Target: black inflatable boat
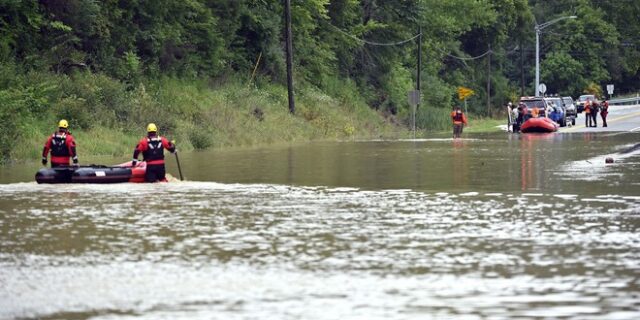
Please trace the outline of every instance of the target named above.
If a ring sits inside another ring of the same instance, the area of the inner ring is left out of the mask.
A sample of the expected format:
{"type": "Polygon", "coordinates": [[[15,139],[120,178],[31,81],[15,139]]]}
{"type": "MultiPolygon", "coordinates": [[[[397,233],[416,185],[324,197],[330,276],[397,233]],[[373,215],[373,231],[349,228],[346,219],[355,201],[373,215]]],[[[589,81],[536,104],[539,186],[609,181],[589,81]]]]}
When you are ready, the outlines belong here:
{"type": "Polygon", "coordinates": [[[146,169],[146,162],[141,162],[132,168],[130,162],[115,166],[92,165],[88,166],[70,166],[50,168],[42,168],[36,173],[35,178],[38,183],[112,183],[135,182],[143,182],[146,169]]]}

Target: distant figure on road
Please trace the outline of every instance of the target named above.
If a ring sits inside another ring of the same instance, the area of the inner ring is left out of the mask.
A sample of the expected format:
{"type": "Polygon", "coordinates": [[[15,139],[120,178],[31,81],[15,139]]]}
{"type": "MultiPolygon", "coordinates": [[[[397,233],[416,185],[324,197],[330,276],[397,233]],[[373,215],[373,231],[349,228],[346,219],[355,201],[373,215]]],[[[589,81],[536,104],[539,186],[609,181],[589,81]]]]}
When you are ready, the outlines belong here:
{"type": "Polygon", "coordinates": [[[531,111],[531,117],[534,118],[538,118],[540,115],[540,109],[536,106],[534,106],[531,111]]]}
{"type": "Polygon", "coordinates": [[[509,102],[511,116],[510,116],[512,124],[512,132],[517,133],[515,132],[519,132],[520,125],[521,125],[518,108],[510,103],[509,102]]]}
{"type": "Polygon", "coordinates": [[[456,106],[454,111],[451,112],[451,116],[453,123],[453,138],[460,138],[461,135],[463,131],[463,127],[467,124],[467,120],[465,115],[462,111],[460,107],[461,106],[456,106]]]}
{"type": "Polygon", "coordinates": [[[518,107],[518,121],[521,126],[526,120],[527,120],[531,117],[528,110],[527,106],[523,103],[520,103],[518,107]]]}
{"type": "Polygon", "coordinates": [[[608,101],[604,101],[602,105],[602,108],[600,113],[602,118],[603,123],[603,127],[607,127],[607,123],[606,120],[608,113],[608,108],[609,106],[608,101]]]}
{"type": "Polygon", "coordinates": [[[58,122],[58,130],[50,136],[45,143],[42,154],[42,164],[46,166],[49,153],[51,153],[51,167],[69,166],[70,159],[72,159],[74,165],[78,165],[78,157],[76,151],[76,146],[75,139],[68,130],[69,125],[67,120],[63,119],[58,122]]]}
{"type": "Polygon", "coordinates": [[[585,121],[585,127],[591,127],[592,125],[591,106],[591,100],[587,100],[584,105],[585,121]]]}
{"type": "Polygon", "coordinates": [[[555,103],[551,102],[548,102],[545,109],[545,116],[549,118],[554,109],[555,103]]]}
{"type": "Polygon", "coordinates": [[[597,116],[599,109],[599,105],[597,101],[593,101],[591,105],[591,115],[593,119],[593,127],[597,127],[597,116]]]}

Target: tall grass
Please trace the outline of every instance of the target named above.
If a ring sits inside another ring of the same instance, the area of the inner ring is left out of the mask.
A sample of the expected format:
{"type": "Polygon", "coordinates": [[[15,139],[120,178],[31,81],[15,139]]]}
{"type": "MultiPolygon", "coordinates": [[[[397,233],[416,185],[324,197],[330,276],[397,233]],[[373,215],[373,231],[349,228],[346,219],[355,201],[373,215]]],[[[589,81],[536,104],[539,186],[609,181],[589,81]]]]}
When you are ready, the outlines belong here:
{"type": "Polygon", "coordinates": [[[448,130],[452,127],[451,120],[451,115],[450,117],[451,110],[442,108],[437,108],[426,106],[421,106],[416,113],[416,126],[421,129],[432,132],[437,131],[441,131],[448,130]]]}
{"type": "MultiPolygon", "coordinates": [[[[146,134],[145,129],[148,122],[157,123],[161,134],[175,140],[182,151],[188,150],[329,139],[333,140],[408,137],[411,117],[407,108],[400,108],[399,115],[383,115],[369,107],[353,81],[326,77],[322,89],[301,83],[296,89],[296,115],[289,114],[286,87],[260,78],[249,87],[244,81],[228,77],[222,84],[203,79],[187,80],[167,77],[155,79],[142,79],[135,83],[125,83],[100,73],[82,72],[66,75],[43,72],[23,72],[16,65],[0,64],[0,114],[4,122],[0,129],[4,142],[0,145],[0,163],[33,161],[38,160],[46,137],[54,131],[59,119],[68,119],[70,130],[76,137],[80,159],[84,156],[129,156],[138,140],[146,134]]],[[[447,131],[451,129],[449,110],[424,106],[417,111],[417,128],[426,131],[447,131]]]]}
{"type": "Polygon", "coordinates": [[[221,85],[205,80],[185,80],[173,78],[145,79],[136,84],[125,83],[101,74],[81,72],[70,75],[63,75],[46,72],[21,72],[5,65],[3,70],[13,74],[0,74],[0,114],[6,123],[1,130],[6,142],[0,150],[0,162],[24,162],[39,159],[45,138],[54,131],[59,119],[68,119],[70,130],[76,137],[79,155],[96,155],[123,156],[131,153],[138,139],[146,134],[145,129],[147,122],[157,123],[161,134],[175,140],[182,151],[187,150],[326,139],[345,139],[407,135],[407,129],[395,125],[367,106],[359,97],[355,85],[336,80],[335,96],[331,96],[312,86],[299,86],[296,91],[296,114],[288,113],[286,87],[259,80],[255,86],[248,86],[240,80],[228,79],[221,85]]]}

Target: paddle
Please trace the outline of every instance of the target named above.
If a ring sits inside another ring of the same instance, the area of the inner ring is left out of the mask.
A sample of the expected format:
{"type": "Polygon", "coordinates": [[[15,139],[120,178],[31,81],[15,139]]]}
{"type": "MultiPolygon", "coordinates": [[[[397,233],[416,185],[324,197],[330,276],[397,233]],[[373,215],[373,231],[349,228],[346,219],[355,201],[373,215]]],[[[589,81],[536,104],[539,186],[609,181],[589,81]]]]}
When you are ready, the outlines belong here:
{"type": "Polygon", "coordinates": [[[183,181],[183,175],[181,169],[181,167],[179,159],[177,150],[175,150],[174,154],[175,156],[178,168],[180,177],[180,180],[183,181]]]}

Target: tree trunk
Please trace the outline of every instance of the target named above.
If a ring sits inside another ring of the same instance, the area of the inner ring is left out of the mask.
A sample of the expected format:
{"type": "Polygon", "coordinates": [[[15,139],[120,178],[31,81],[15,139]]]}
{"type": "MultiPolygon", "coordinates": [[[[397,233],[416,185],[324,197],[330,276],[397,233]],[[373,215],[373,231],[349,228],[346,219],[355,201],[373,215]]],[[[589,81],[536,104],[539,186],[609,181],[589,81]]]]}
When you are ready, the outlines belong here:
{"type": "Polygon", "coordinates": [[[286,39],[286,61],[287,75],[288,97],[289,110],[291,114],[295,114],[295,107],[293,87],[293,82],[292,57],[293,53],[292,42],[291,17],[291,9],[290,0],[285,0],[285,15],[286,25],[285,29],[286,39]]]}

